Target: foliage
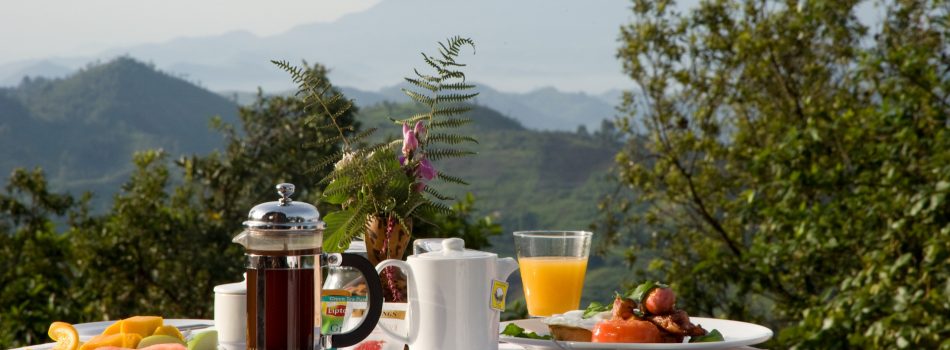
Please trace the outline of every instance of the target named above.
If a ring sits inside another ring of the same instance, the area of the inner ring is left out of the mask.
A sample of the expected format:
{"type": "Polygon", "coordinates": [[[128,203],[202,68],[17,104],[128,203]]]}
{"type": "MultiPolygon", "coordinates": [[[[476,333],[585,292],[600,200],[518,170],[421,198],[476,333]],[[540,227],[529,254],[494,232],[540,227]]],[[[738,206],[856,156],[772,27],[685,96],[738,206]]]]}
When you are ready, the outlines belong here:
{"type": "Polygon", "coordinates": [[[0,313],[0,344],[37,343],[45,339],[50,319],[58,317],[82,317],[70,293],[76,271],[69,263],[71,256],[70,235],[56,233],[53,217],[73,216],[81,213],[72,210],[82,203],[67,195],[50,193],[46,185],[45,175],[38,169],[30,172],[18,168],[11,176],[4,192],[0,194],[0,257],[0,313]]]}
{"type": "Polygon", "coordinates": [[[635,0],[633,4],[634,22],[622,28],[622,46],[617,54],[638,89],[625,93],[620,128],[633,137],[617,158],[619,181],[634,191],[649,210],[641,214],[632,214],[633,204],[607,198],[607,215],[613,238],[621,237],[620,229],[645,225],[652,233],[648,247],[631,247],[631,255],[658,254],[643,275],[672,282],[683,308],[695,313],[766,323],[778,332],[771,348],[950,348],[950,245],[950,118],[949,4],[944,1],[902,1],[886,4],[886,17],[874,35],[855,16],[856,1],[783,2],[726,0],[702,2],[698,9],[685,15],[674,12],[670,1],[635,0]]]}
{"type": "Polygon", "coordinates": [[[417,238],[443,238],[456,237],[464,239],[466,249],[482,249],[490,246],[489,238],[500,235],[502,231],[501,226],[493,221],[492,216],[483,216],[472,222],[472,217],[476,215],[475,196],[469,191],[464,199],[460,199],[452,205],[450,214],[434,217],[431,225],[418,225],[413,228],[413,236],[417,238]]]}
{"type": "Polygon", "coordinates": [[[453,37],[446,44],[440,43],[439,57],[422,54],[423,61],[436,72],[424,75],[416,69],[414,78],[405,79],[419,90],[403,90],[409,97],[426,107],[426,111],[394,122],[403,127],[402,156],[397,154],[398,141],[383,142],[367,145],[366,141],[377,131],[373,128],[348,136],[354,129],[341,124],[338,118],[348,112],[351,105],[340,93],[332,91],[332,86],[326,79],[305,73],[285,62],[273,62],[289,73],[300,87],[298,93],[310,105],[324,114],[322,129],[336,130],[340,135],[321,141],[341,145],[341,150],[326,157],[319,166],[334,164],[334,169],[320,182],[327,185],[323,197],[325,202],[342,206],[340,211],[326,215],[327,229],[323,247],[329,251],[343,251],[352,238],[360,236],[366,231],[367,218],[378,216],[397,221],[405,227],[412,227],[412,218],[430,225],[434,216],[451,214],[451,210],[441,202],[452,199],[426,183],[434,178],[450,183],[465,184],[460,178],[436,171],[430,161],[462,157],[473,152],[452,146],[477,141],[468,136],[447,131],[467,124],[472,120],[460,116],[472,109],[466,103],[478,94],[464,92],[475,87],[466,83],[464,74],[460,69],[465,66],[455,60],[464,46],[474,47],[474,42],[467,38],[453,37]]]}
{"type": "MultiPolygon", "coordinates": [[[[296,185],[295,200],[317,203],[323,187],[318,180],[328,174],[330,168],[322,163],[326,155],[339,152],[338,146],[324,141],[337,136],[337,131],[319,128],[315,120],[320,114],[309,109],[306,101],[296,97],[266,96],[259,91],[255,103],[239,108],[240,128],[217,120],[212,124],[225,135],[225,144],[222,151],[216,151],[206,156],[194,155],[180,158],[176,163],[183,169],[185,178],[195,189],[199,198],[198,202],[210,216],[209,221],[217,222],[224,226],[218,229],[234,234],[240,229],[249,209],[257,204],[279,198],[274,187],[277,183],[292,183],[296,185]]],[[[359,109],[350,106],[346,112],[338,116],[337,120],[346,130],[346,135],[354,134],[360,125],[354,118],[359,109]]],[[[310,65],[304,62],[304,73],[324,80],[328,71],[324,66],[317,64],[310,65]]],[[[328,208],[321,207],[321,212],[327,212],[328,208]]],[[[344,100],[336,103],[348,103],[344,100]]]]}
{"type": "Polygon", "coordinates": [[[109,319],[115,319],[144,314],[159,314],[169,317],[211,317],[212,306],[208,302],[214,285],[240,279],[240,255],[230,242],[231,233],[210,229],[207,217],[194,203],[192,193],[185,187],[179,187],[169,194],[170,174],[165,161],[165,154],[159,151],[146,151],[134,155],[136,171],[113,201],[111,212],[93,224],[78,228],[72,235],[75,264],[80,273],[76,280],[79,290],[88,295],[83,311],[109,319]]]}

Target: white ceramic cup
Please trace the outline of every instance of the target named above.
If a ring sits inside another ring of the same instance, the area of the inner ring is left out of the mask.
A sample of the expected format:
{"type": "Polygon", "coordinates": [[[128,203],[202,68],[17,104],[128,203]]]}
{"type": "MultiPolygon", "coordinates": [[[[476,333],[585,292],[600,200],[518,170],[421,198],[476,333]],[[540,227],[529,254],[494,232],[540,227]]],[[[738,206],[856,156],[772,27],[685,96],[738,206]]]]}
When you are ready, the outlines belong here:
{"type": "Polygon", "coordinates": [[[214,314],[215,328],[218,332],[218,341],[223,345],[242,345],[246,343],[246,281],[241,282],[219,285],[214,288],[215,295],[214,300],[214,314]]]}

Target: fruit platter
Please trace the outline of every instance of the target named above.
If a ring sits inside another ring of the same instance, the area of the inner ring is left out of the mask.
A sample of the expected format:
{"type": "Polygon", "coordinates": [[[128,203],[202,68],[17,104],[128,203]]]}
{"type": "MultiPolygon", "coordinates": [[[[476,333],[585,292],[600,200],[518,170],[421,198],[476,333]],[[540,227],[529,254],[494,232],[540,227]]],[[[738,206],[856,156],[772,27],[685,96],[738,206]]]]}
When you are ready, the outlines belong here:
{"type": "Polygon", "coordinates": [[[32,350],[46,349],[63,350],[92,350],[96,349],[107,350],[142,349],[151,350],[215,350],[219,348],[217,333],[213,328],[213,320],[165,319],[159,316],[133,316],[122,320],[75,324],[57,321],[50,325],[48,335],[55,343],[47,344],[26,348],[32,350]]]}

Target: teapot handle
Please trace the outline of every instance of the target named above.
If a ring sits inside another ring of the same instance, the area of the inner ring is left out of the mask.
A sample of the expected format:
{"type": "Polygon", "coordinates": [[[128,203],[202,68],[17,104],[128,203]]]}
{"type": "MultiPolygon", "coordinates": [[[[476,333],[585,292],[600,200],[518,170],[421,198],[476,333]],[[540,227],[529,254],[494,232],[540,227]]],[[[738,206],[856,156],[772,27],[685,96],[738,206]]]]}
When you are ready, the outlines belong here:
{"type": "Polygon", "coordinates": [[[393,266],[400,268],[407,276],[407,292],[409,293],[408,318],[410,320],[408,337],[398,334],[382,323],[378,324],[378,329],[382,330],[386,335],[397,341],[407,344],[411,344],[410,338],[414,338],[417,331],[419,312],[413,312],[418,310],[418,302],[414,303],[411,300],[416,292],[416,282],[410,265],[404,261],[395,259],[391,259],[380,262],[376,267],[377,272],[381,273],[386,267],[393,266]]]}

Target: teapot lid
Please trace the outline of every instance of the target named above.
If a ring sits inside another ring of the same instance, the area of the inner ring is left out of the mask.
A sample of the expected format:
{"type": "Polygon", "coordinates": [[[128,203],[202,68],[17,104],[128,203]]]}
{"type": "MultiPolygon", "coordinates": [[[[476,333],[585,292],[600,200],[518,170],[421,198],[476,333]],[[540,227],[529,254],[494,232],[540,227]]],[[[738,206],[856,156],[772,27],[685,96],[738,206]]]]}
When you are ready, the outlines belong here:
{"type": "Polygon", "coordinates": [[[497,254],[475,250],[465,249],[464,244],[464,240],[460,238],[449,238],[443,240],[441,250],[433,251],[417,255],[412,255],[411,257],[428,260],[445,260],[450,259],[454,260],[463,259],[474,259],[497,258],[497,254]]]}
{"type": "Polygon", "coordinates": [[[305,202],[295,202],[290,198],[295,190],[295,185],[288,183],[282,183],[275,186],[281,198],[277,201],[261,203],[252,208],[248,215],[248,220],[243,223],[246,228],[261,230],[322,230],[325,226],[324,222],[320,221],[320,212],[312,205],[305,202]]]}

